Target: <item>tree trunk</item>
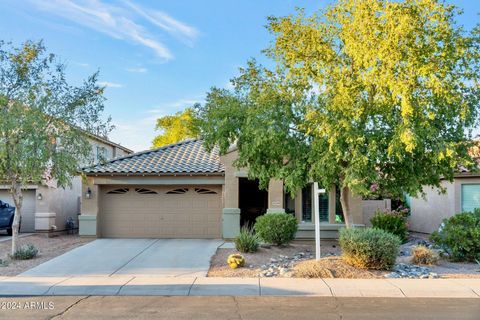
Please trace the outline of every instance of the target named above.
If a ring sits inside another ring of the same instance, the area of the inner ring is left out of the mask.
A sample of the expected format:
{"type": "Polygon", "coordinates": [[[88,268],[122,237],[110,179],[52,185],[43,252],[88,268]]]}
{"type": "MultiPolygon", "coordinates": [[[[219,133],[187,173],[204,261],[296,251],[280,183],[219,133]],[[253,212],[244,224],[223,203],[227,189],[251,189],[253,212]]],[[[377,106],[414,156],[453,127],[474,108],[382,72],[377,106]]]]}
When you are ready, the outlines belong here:
{"type": "Polygon", "coordinates": [[[350,210],[349,205],[349,195],[350,191],[348,187],[346,186],[342,186],[344,187],[340,187],[340,200],[345,221],[345,224],[347,228],[352,228],[354,227],[353,216],[350,210]]]}
{"type": "Polygon", "coordinates": [[[14,202],[15,208],[14,218],[12,226],[12,243],[11,252],[12,256],[15,254],[18,248],[18,240],[19,228],[21,216],[21,211],[23,200],[23,195],[21,187],[18,182],[14,182],[11,189],[12,197],[14,202]]]}

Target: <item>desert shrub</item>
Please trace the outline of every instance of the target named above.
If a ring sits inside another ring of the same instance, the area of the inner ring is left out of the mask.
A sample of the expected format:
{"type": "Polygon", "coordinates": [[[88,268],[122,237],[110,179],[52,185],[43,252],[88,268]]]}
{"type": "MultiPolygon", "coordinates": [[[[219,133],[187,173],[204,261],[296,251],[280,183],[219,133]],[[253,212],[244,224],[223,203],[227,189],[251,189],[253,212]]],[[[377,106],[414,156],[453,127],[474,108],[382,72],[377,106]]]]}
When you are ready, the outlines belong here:
{"type": "Polygon", "coordinates": [[[341,229],[340,232],[339,242],[342,250],[342,257],[345,262],[353,266],[366,269],[370,269],[387,270],[392,268],[395,262],[401,242],[398,236],[380,229],[372,228],[354,228],[352,229],[341,229]]]}
{"type": "Polygon", "coordinates": [[[302,278],[348,278],[352,279],[357,278],[375,278],[374,274],[367,270],[359,269],[344,262],[342,258],[338,257],[324,257],[318,261],[316,260],[308,260],[297,263],[293,268],[293,277],[302,278]]]}
{"type": "Polygon", "coordinates": [[[472,213],[468,212],[457,214],[447,219],[444,219],[442,224],[439,230],[432,233],[430,239],[438,246],[448,253],[451,260],[458,261],[475,261],[475,259],[480,259],[480,209],[475,209],[472,213]]]}
{"type": "Polygon", "coordinates": [[[255,234],[253,230],[247,227],[242,227],[241,231],[240,229],[240,234],[234,239],[236,249],[241,252],[246,253],[255,252],[258,250],[259,244],[259,238],[257,234],[255,234]]]}
{"type": "Polygon", "coordinates": [[[331,270],[323,266],[319,261],[313,260],[306,260],[308,261],[303,261],[294,266],[294,276],[301,278],[335,278],[331,270]]]}
{"type": "Polygon", "coordinates": [[[230,254],[227,259],[227,264],[231,267],[229,268],[235,269],[239,267],[243,267],[245,264],[245,259],[242,255],[238,254],[230,254]]]}
{"type": "Polygon", "coordinates": [[[416,264],[427,265],[432,265],[437,263],[439,258],[438,254],[432,250],[422,245],[421,245],[414,247],[412,250],[412,263],[416,264]]]}
{"type": "Polygon", "coordinates": [[[19,248],[17,250],[12,257],[13,259],[22,260],[27,260],[36,257],[38,250],[33,244],[25,244],[27,245],[23,245],[19,248]]]}
{"type": "Polygon", "coordinates": [[[399,237],[402,242],[406,242],[408,233],[407,228],[406,216],[401,212],[397,211],[378,212],[372,217],[370,221],[373,228],[381,229],[385,231],[389,232],[399,237]]]}
{"type": "Polygon", "coordinates": [[[295,217],[292,215],[284,213],[270,213],[261,216],[257,218],[254,228],[260,239],[267,243],[271,244],[280,245],[284,245],[290,243],[294,238],[296,232],[298,228],[298,223],[295,217]]]}

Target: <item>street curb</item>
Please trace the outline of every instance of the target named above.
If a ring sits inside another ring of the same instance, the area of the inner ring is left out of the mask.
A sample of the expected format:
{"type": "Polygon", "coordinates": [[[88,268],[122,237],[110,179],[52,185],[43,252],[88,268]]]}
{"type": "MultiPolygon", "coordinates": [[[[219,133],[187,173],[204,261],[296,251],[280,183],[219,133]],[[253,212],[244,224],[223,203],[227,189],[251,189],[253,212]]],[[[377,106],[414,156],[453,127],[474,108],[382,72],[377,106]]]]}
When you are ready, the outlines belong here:
{"type": "Polygon", "coordinates": [[[0,278],[0,296],[60,296],[65,295],[72,296],[93,295],[104,296],[129,295],[152,296],[308,296],[341,297],[432,298],[480,298],[480,279],[328,279],[278,278],[227,278],[205,277],[161,277],[151,275],[147,276],[120,276],[58,277],[27,277],[23,276],[0,278]]]}

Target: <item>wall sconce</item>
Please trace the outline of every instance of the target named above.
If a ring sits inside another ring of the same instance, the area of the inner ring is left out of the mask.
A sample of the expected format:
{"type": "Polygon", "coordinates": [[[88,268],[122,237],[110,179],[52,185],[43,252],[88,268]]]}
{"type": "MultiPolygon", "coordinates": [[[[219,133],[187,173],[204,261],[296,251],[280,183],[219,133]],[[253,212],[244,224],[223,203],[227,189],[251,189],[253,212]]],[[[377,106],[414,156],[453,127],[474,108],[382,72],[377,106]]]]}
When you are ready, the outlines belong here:
{"type": "Polygon", "coordinates": [[[87,199],[91,199],[92,195],[92,192],[90,188],[88,187],[86,192],[85,194],[85,198],[87,199]]]}
{"type": "Polygon", "coordinates": [[[40,193],[38,193],[37,198],[37,200],[42,200],[43,198],[42,194],[40,193]]]}

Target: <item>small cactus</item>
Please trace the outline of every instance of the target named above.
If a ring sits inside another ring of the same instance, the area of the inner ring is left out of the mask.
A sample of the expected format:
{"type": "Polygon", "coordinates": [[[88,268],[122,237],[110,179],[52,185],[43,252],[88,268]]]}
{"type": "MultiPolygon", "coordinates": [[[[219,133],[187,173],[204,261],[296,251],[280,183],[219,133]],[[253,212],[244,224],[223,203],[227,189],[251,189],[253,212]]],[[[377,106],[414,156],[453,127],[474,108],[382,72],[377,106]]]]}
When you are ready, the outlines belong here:
{"type": "Polygon", "coordinates": [[[239,267],[243,267],[245,264],[245,259],[242,255],[238,254],[230,254],[227,260],[227,264],[233,269],[235,269],[239,267]]]}

